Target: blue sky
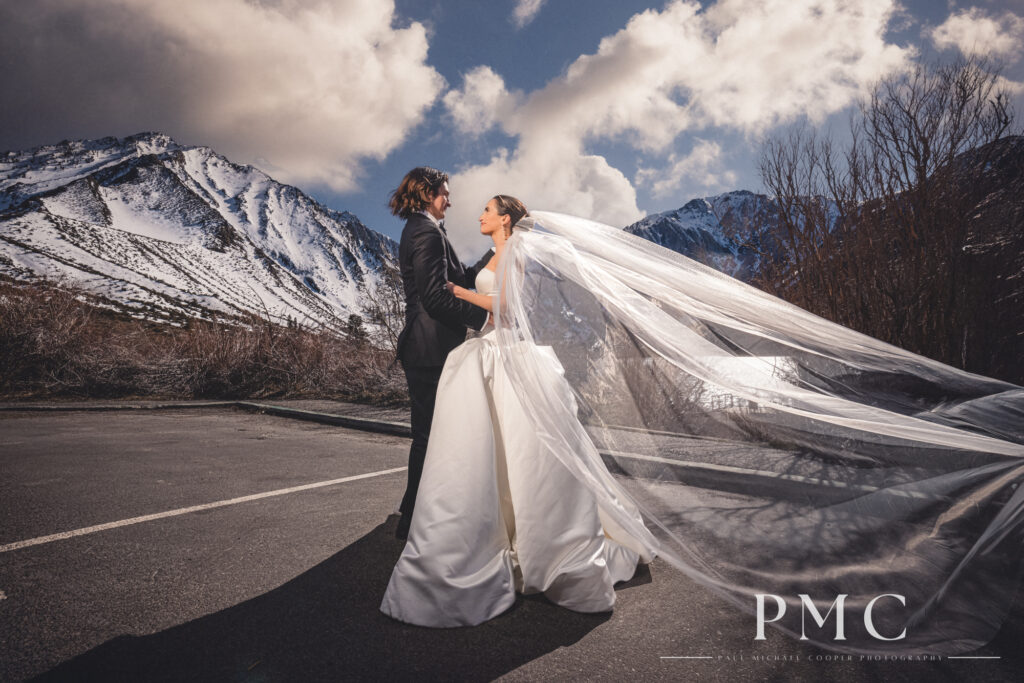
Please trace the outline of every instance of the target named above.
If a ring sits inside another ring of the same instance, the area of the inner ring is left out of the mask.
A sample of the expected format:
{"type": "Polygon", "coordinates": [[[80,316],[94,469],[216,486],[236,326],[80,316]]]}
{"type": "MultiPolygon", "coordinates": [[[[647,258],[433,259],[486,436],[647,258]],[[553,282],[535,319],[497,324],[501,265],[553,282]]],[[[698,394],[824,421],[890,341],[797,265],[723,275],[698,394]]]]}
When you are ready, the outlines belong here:
{"type": "Polygon", "coordinates": [[[206,144],[237,162],[252,163],[336,208],[352,211],[371,227],[397,238],[402,224],[385,210],[387,195],[409,167],[428,163],[453,173],[449,232],[467,260],[486,246],[476,233],[476,215],[491,194],[516,193],[531,207],[577,213],[622,226],[648,213],[680,207],[691,198],[736,189],[762,189],[756,170],[762,138],[798,121],[843,130],[852,105],[878,78],[904,71],[918,61],[980,52],[1001,60],[1019,112],[1024,115],[1024,0],[937,1],[933,0],[741,0],[646,2],[631,0],[198,0],[38,0],[0,5],[0,85],[7,100],[0,114],[0,149],[16,149],[68,139],[161,130],[184,144],[206,144]]]}

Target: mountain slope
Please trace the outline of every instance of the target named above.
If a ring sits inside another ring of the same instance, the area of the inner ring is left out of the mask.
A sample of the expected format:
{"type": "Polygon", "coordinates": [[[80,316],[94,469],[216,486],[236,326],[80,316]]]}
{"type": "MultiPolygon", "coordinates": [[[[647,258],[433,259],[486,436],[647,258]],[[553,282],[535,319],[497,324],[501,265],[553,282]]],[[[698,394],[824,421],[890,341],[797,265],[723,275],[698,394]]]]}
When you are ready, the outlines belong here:
{"type": "Polygon", "coordinates": [[[969,327],[963,331],[963,347],[962,356],[966,369],[1002,378],[1024,386],[1024,136],[1009,136],[958,157],[959,189],[966,197],[971,209],[964,251],[969,263],[966,280],[958,285],[975,300],[969,327]]]}
{"type": "MultiPolygon", "coordinates": [[[[849,263],[848,270],[836,270],[853,291],[854,284],[870,287],[886,275],[917,274],[904,284],[864,296],[851,313],[865,315],[876,327],[858,324],[856,316],[835,321],[967,370],[1024,384],[1024,237],[1024,136],[1009,136],[958,156],[941,177],[945,189],[933,198],[947,214],[965,217],[923,232],[917,248],[929,257],[931,268],[917,269],[878,225],[842,225],[835,209],[827,217],[829,230],[842,228],[825,268],[840,268],[849,263]],[[940,337],[935,331],[926,332],[925,321],[949,313],[957,304],[965,310],[960,324],[938,331],[954,340],[955,355],[942,354],[927,345],[940,337]],[[905,293],[912,302],[938,301],[914,315],[905,315],[905,306],[892,302],[905,293]],[[921,332],[919,342],[898,336],[894,318],[901,318],[905,327],[921,332]],[[952,242],[955,258],[944,255],[942,239],[952,242]]],[[[784,290],[809,273],[795,264],[773,198],[740,191],[691,201],[679,209],[650,216],[624,229],[740,279],[764,286],[766,279],[784,290]],[[777,266],[773,274],[767,266],[777,266]]],[[[867,215],[879,210],[891,218],[893,229],[903,232],[901,200],[895,200],[896,209],[882,209],[880,200],[864,203],[867,215]]],[[[822,292],[799,304],[820,315],[830,316],[831,298],[822,292]]]]}
{"type": "Polygon", "coordinates": [[[253,167],[236,165],[208,148],[183,146],[158,133],[144,133],[126,138],[68,142],[0,155],[0,273],[21,279],[40,276],[65,277],[80,284],[111,306],[141,317],[175,321],[187,317],[215,318],[251,313],[339,329],[349,314],[362,312],[360,290],[378,286],[383,265],[395,261],[397,248],[392,240],[367,228],[352,214],[329,210],[293,187],[281,184],[253,167]]]}
{"type": "Polygon", "coordinates": [[[731,276],[748,281],[756,274],[765,252],[774,241],[764,239],[766,235],[778,227],[778,214],[774,201],[767,196],[740,190],[711,197],[694,199],[678,209],[648,216],[624,229],[629,232],[699,261],[731,276]]]}

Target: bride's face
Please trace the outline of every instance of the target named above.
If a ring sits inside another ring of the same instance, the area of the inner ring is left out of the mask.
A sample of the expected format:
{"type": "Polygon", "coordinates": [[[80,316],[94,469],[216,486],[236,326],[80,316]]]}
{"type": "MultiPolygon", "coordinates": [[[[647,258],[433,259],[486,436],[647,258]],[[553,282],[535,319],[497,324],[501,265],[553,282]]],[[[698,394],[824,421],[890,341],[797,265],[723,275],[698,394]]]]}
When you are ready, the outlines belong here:
{"type": "Polygon", "coordinates": [[[491,199],[487,204],[479,219],[481,233],[485,235],[491,235],[499,233],[503,230],[504,222],[508,217],[499,215],[496,200],[491,199]]]}

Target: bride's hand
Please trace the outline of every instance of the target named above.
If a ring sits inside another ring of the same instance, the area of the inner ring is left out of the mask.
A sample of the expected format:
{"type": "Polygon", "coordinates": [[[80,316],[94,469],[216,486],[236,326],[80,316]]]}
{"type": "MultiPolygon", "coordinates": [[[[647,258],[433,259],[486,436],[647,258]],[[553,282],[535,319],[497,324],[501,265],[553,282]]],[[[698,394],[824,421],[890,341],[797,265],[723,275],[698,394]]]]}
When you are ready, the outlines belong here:
{"type": "Polygon", "coordinates": [[[451,293],[457,298],[462,299],[466,299],[465,293],[466,294],[468,290],[451,282],[447,282],[446,287],[450,293],[451,293]]]}

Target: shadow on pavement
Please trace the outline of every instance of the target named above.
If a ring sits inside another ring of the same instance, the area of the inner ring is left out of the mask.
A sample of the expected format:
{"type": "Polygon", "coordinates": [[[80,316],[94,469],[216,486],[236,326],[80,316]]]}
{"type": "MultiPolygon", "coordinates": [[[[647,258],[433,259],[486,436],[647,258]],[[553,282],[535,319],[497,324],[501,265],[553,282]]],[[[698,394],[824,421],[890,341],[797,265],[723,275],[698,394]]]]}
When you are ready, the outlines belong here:
{"type": "MultiPolygon", "coordinates": [[[[195,681],[199,680],[242,681],[384,679],[392,680],[423,679],[491,680],[560,647],[571,645],[608,619],[610,614],[579,614],[557,607],[538,596],[520,597],[511,611],[476,628],[430,629],[399,623],[379,612],[379,604],[402,547],[393,535],[397,517],[392,516],[387,522],[323,562],[272,591],[218,612],[148,636],[119,636],[60,665],[34,681],[195,681]]],[[[627,586],[651,580],[645,568],[627,586]]]]}

